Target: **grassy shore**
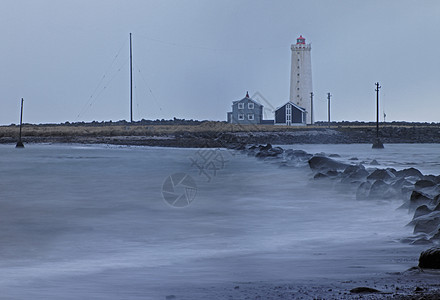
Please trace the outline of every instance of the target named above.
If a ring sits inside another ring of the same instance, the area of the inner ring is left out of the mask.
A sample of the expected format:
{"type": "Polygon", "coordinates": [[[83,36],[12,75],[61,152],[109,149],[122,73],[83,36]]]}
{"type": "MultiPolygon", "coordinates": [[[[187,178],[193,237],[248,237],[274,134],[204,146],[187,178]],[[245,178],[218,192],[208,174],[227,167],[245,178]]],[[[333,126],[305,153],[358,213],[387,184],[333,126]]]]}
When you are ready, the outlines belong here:
{"type": "MultiPolygon", "coordinates": [[[[370,143],[376,134],[376,123],[345,122],[333,123],[329,126],[323,122],[310,126],[248,125],[229,124],[224,122],[204,121],[149,121],[130,123],[121,120],[120,122],[106,122],[51,124],[43,124],[39,125],[29,124],[23,124],[23,140],[27,142],[98,143],[183,147],[225,147],[231,144],[244,143],[266,143],[281,144],[304,143],[370,143]]],[[[381,125],[380,133],[384,143],[440,143],[440,124],[420,123],[389,123],[381,125]]],[[[19,128],[16,124],[7,126],[0,126],[0,143],[12,143],[17,140],[19,128]]]]}

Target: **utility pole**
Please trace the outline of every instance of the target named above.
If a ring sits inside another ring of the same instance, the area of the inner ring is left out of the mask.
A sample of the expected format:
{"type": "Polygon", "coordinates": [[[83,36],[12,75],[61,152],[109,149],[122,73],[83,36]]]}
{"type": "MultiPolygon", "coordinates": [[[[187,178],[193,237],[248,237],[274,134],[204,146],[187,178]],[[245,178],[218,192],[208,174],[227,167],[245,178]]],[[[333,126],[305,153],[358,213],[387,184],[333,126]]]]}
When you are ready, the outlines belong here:
{"type": "Polygon", "coordinates": [[[374,85],[376,85],[376,90],[375,88],[376,94],[376,117],[376,138],[374,142],[373,143],[372,148],[379,149],[380,149],[384,148],[383,143],[380,141],[379,136],[379,91],[381,87],[379,84],[379,82],[378,82],[374,85]]]}
{"type": "Polygon", "coordinates": [[[21,106],[20,121],[19,138],[19,139],[16,145],[16,148],[24,148],[24,144],[22,142],[22,127],[23,111],[23,104],[24,100],[22,97],[21,102],[21,106]]]}
{"type": "Polygon", "coordinates": [[[311,115],[311,125],[315,124],[314,123],[313,108],[313,92],[310,93],[311,99],[311,113],[310,111],[311,115]]]}
{"type": "Polygon", "coordinates": [[[330,128],[330,119],[331,121],[330,114],[330,108],[331,96],[333,96],[329,93],[327,93],[328,105],[328,128],[330,128]]]}
{"type": "Polygon", "coordinates": [[[133,94],[132,77],[132,35],[130,32],[130,122],[133,122],[133,94]]]}

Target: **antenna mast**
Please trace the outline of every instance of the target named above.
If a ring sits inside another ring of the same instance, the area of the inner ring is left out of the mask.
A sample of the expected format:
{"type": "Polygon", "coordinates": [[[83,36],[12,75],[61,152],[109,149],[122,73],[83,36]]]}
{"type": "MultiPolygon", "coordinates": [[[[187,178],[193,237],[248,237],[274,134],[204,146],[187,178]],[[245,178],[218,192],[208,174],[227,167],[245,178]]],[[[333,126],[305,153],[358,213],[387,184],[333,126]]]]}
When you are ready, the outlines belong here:
{"type": "Polygon", "coordinates": [[[132,33],[130,33],[130,70],[130,122],[133,122],[133,94],[132,77],[132,33]]]}

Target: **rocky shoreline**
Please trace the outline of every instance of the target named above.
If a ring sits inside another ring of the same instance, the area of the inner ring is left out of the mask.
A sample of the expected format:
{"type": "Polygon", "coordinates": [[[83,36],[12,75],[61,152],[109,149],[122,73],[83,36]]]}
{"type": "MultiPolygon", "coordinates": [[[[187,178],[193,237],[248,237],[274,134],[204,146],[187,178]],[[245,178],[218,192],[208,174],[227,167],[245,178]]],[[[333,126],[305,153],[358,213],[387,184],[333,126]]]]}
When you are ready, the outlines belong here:
{"type": "MultiPolygon", "coordinates": [[[[360,201],[377,200],[402,200],[401,209],[407,209],[413,216],[412,220],[408,225],[413,226],[413,235],[400,242],[416,245],[426,245],[427,249],[420,254],[418,266],[401,274],[417,277],[428,273],[434,276],[418,282],[419,284],[438,279],[440,272],[440,221],[440,176],[422,174],[418,169],[410,168],[399,170],[388,168],[365,167],[363,163],[355,160],[351,163],[340,161],[337,154],[327,155],[322,153],[316,154],[311,154],[301,150],[285,150],[281,147],[274,147],[270,144],[264,145],[241,145],[233,148],[258,159],[276,162],[283,167],[295,167],[301,165],[308,165],[313,172],[313,180],[320,181],[324,180],[332,182],[336,186],[341,185],[346,189],[356,193],[356,199],[360,201]]],[[[398,289],[391,292],[386,292],[370,287],[354,287],[349,293],[345,293],[343,298],[358,298],[352,294],[368,295],[368,299],[440,299],[440,292],[431,281],[429,285],[413,287],[412,292],[408,287],[406,293],[398,289]]],[[[375,164],[371,161],[370,166],[375,164]]]]}

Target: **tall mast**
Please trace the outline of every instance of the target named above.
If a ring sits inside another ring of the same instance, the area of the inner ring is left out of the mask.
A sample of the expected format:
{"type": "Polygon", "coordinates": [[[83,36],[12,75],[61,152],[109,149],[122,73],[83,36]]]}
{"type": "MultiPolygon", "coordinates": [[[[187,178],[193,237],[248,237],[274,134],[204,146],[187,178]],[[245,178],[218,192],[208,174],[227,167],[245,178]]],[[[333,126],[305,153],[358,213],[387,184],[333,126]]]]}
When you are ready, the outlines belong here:
{"type": "Polygon", "coordinates": [[[130,122],[133,122],[133,94],[132,77],[132,35],[130,32],[130,122]]]}

